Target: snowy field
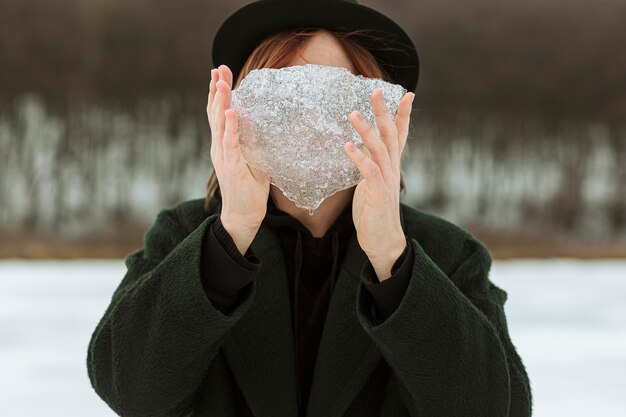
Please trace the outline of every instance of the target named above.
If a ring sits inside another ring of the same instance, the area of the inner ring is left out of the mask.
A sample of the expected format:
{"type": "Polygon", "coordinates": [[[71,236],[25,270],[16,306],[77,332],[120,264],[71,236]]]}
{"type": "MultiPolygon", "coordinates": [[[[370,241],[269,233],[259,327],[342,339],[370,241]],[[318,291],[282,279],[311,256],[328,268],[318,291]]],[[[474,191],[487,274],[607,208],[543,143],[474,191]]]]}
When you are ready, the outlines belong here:
{"type": "MultiPolygon", "coordinates": [[[[508,300],[505,306],[511,337],[525,363],[531,380],[534,402],[534,416],[543,417],[577,416],[626,417],[626,261],[609,261],[597,262],[562,260],[546,261],[503,261],[494,263],[490,279],[508,293],[508,300]]],[[[105,310],[112,294],[126,271],[122,261],[25,262],[21,261],[0,261],[0,417],[94,417],[115,415],[91,388],[85,364],[88,342],[95,327],[105,310]]]]}

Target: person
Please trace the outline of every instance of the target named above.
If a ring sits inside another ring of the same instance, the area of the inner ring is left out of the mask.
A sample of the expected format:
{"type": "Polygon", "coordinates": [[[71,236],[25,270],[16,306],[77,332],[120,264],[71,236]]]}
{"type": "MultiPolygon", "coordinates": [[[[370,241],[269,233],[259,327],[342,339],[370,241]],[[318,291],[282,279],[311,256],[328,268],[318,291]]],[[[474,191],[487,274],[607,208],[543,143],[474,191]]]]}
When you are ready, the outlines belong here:
{"type": "MultiPolygon", "coordinates": [[[[328,21],[328,3],[309,2],[310,10],[285,12],[293,27],[274,23],[274,32],[259,31],[251,53],[239,42],[245,61],[232,55],[211,71],[207,108],[211,134],[211,158],[214,166],[204,198],[192,199],[160,211],[144,238],[144,247],[126,256],[126,273],[91,338],[87,356],[88,375],[95,392],[121,416],[483,416],[531,416],[532,400],[528,375],[508,333],[504,307],[508,294],[489,280],[491,257],[485,246],[467,231],[441,218],[399,202],[404,185],[400,165],[408,135],[418,57],[412,56],[414,72],[401,73],[389,66],[401,62],[400,54],[387,65],[368,30],[340,31],[341,21],[328,21]],[[370,152],[370,157],[346,143],[343,151],[362,173],[364,180],[327,198],[313,214],[295,205],[261,172],[245,163],[239,150],[236,110],[230,107],[231,92],[253,68],[278,68],[307,63],[344,67],[356,74],[402,82],[412,89],[401,99],[394,122],[378,89],[370,98],[380,136],[354,112],[349,119],[370,152]],[[317,15],[317,24],[304,28],[297,17],[317,15]]],[[[231,15],[215,37],[214,56],[220,35],[241,26],[245,16],[260,25],[271,25],[257,13],[268,4],[276,8],[276,0],[259,0],[231,15]]],[[[334,3],[371,13],[358,19],[383,19],[387,30],[401,31],[371,9],[352,1],[340,0],[334,3]]]]}

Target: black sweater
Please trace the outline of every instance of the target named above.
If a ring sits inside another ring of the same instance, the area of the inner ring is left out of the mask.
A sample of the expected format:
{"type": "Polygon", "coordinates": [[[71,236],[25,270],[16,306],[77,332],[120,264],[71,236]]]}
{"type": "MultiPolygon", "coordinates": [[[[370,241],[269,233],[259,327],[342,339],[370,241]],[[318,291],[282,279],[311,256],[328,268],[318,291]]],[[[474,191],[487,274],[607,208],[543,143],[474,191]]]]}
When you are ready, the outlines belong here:
{"type": "MultiPolygon", "coordinates": [[[[289,280],[293,325],[297,363],[296,368],[299,385],[297,389],[300,414],[304,415],[307,406],[316,358],[332,290],[344,257],[347,244],[355,230],[352,218],[352,203],[347,205],[323,237],[313,237],[309,230],[294,217],[275,206],[272,199],[268,198],[266,219],[269,225],[275,228],[280,237],[282,249],[285,254],[285,266],[289,280]]],[[[261,262],[250,248],[243,257],[233,240],[218,218],[210,229],[203,255],[203,267],[207,273],[202,276],[214,278],[209,282],[203,282],[207,294],[216,308],[226,313],[238,305],[244,288],[254,280],[261,262]]],[[[413,251],[408,249],[411,241],[407,239],[407,247],[391,268],[391,277],[380,283],[369,260],[363,267],[360,279],[375,301],[372,313],[377,323],[381,323],[394,312],[403,297],[409,282],[413,251]]],[[[221,198],[218,190],[214,198],[221,198]]]]}

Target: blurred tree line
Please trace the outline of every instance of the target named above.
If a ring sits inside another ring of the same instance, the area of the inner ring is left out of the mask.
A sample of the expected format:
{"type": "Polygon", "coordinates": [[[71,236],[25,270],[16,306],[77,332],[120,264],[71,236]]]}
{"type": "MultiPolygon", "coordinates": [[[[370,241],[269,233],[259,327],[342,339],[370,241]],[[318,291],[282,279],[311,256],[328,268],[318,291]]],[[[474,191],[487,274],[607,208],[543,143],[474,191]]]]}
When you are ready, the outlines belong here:
{"type": "MultiPolygon", "coordinates": [[[[397,0],[391,2],[369,0],[362,3],[384,12],[399,22],[414,39],[422,59],[422,72],[416,100],[428,112],[442,117],[465,110],[511,117],[539,114],[549,119],[568,118],[595,120],[621,121],[626,113],[626,50],[622,42],[626,17],[626,3],[618,1],[556,0],[529,0],[522,2],[479,0],[468,2],[445,0],[397,0]]],[[[48,99],[61,101],[77,95],[128,103],[149,96],[172,94],[189,98],[195,103],[205,97],[211,65],[210,54],[212,37],[223,19],[246,1],[206,0],[180,0],[175,2],[163,0],[0,0],[0,90],[4,99],[26,92],[37,91],[48,99]]]]}
{"type": "MultiPolygon", "coordinates": [[[[532,233],[531,244],[553,233],[583,240],[626,242],[626,49],[622,44],[626,4],[618,1],[532,0],[523,2],[473,1],[361,0],[399,22],[413,38],[422,59],[405,170],[408,188],[407,202],[476,229],[532,233]]],[[[0,0],[0,258],[29,236],[57,236],[140,244],[141,236],[159,209],[190,197],[202,197],[210,169],[210,135],[205,110],[211,63],[211,41],[221,21],[246,1],[206,0],[131,0],[0,0]]]]}

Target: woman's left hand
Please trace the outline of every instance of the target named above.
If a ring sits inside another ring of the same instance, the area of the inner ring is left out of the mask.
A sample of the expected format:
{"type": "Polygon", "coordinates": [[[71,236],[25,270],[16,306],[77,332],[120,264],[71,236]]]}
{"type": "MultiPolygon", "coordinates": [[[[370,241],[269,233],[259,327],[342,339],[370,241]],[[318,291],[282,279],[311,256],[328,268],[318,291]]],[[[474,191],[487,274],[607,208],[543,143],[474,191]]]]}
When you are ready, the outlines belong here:
{"type": "Polygon", "coordinates": [[[400,188],[400,160],[407,139],[412,105],[415,94],[408,91],[399,102],[395,122],[388,110],[384,100],[382,88],[378,88],[372,92],[370,99],[380,137],[358,111],[351,112],[350,121],[361,137],[371,156],[368,156],[351,141],[344,144],[344,149],[350,159],[357,167],[364,178],[356,187],[353,198],[353,218],[359,244],[368,257],[380,281],[391,277],[391,267],[403,252],[406,246],[406,238],[400,222],[400,204],[399,200],[400,188]]]}

